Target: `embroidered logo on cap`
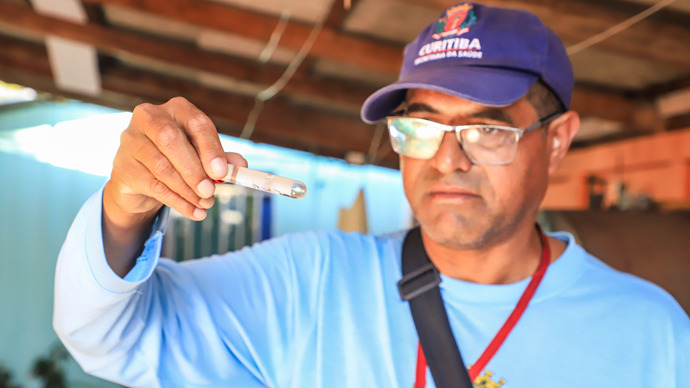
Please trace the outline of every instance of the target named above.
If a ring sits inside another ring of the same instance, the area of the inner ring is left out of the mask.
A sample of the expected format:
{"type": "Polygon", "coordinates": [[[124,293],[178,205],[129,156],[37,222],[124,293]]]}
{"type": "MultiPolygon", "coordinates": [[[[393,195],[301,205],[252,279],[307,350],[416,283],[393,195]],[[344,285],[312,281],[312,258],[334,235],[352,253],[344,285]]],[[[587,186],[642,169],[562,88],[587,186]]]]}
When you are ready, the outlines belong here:
{"type": "Polygon", "coordinates": [[[473,5],[469,4],[462,4],[448,9],[443,17],[436,23],[435,33],[431,36],[435,39],[445,38],[451,36],[458,36],[469,31],[469,27],[476,22],[476,17],[473,10],[473,5]]]}
{"type": "Polygon", "coordinates": [[[476,23],[477,18],[474,12],[472,4],[461,4],[456,6],[449,8],[441,18],[437,21],[434,32],[431,36],[432,41],[423,45],[418,52],[418,56],[414,61],[414,66],[431,61],[448,58],[466,58],[481,59],[483,55],[479,38],[468,39],[458,37],[470,31],[470,27],[476,23]]]}

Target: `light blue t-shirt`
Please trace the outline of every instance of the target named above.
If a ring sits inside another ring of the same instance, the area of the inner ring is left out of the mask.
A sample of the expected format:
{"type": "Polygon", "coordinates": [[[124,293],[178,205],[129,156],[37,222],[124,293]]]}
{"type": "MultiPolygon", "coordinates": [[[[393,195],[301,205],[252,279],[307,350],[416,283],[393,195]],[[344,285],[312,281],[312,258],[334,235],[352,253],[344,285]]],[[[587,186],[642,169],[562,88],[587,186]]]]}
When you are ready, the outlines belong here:
{"type": "MultiPolygon", "coordinates": [[[[131,387],[413,387],[418,339],[407,303],[400,300],[398,289],[403,233],[382,237],[335,231],[299,234],[277,238],[231,254],[180,263],[158,258],[165,216],[159,219],[134,269],[123,280],[111,271],[104,256],[101,234],[101,192],[89,199],[76,218],[59,256],[56,279],[54,329],[85,371],[131,387]]],[[[690,387],[690,318],[670,295],[651,283],[612,269],[587,253],[566,233],[551,234],[568,243],[564,254],[551,265],[525,313],[474,385],[478,387],[530,388],[539,387],[690,387]]],[[[441,290],[451,324],[465,361],[471,365],[481,354],[514,307],[530,279],[507,285],[482,285],[442,277],[441,290]]],[[[434,387],[431,375],[427,372],[427,387],[434,387]]]]}

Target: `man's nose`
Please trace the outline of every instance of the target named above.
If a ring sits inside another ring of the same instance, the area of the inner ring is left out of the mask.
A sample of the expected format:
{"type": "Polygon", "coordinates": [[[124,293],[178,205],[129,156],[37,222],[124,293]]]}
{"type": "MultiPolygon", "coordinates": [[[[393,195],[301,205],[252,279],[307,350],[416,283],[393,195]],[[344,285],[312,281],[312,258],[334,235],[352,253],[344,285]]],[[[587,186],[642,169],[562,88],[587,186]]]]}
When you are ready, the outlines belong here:
{"type": "Polygon", "coordinates": [[[437,152],[431,160],[432,166],[442,173],[449,173],[456,170],[467,171],[470,169],[473,163],[468,158],[457,139],[455,132],[446,132],[437,152]]]}

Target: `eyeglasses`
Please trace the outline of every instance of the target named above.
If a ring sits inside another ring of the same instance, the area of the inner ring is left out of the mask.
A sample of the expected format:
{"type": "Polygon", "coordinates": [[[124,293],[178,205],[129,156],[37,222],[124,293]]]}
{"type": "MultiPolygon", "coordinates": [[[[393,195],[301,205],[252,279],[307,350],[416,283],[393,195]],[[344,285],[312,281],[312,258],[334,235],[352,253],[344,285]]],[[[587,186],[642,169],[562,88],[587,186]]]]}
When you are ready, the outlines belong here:
{"type": "Polygon", "coordinates": [[[468,159],[476,164],[493,165],[503,165],[511,163],[514,159],[517,152],[518,141],[526,134],[542,127],[546,123],[562,113],[558,112],[540,119],[536,122],[524,129],[520,129],[507,126],[488,124],[450,126],[419,118],[401,116],[389,117],[387,122],[393,150],[398,154],[417,159],[430,159],[437,153],[446,132],[455,132],[456,137],[468,159]]]}

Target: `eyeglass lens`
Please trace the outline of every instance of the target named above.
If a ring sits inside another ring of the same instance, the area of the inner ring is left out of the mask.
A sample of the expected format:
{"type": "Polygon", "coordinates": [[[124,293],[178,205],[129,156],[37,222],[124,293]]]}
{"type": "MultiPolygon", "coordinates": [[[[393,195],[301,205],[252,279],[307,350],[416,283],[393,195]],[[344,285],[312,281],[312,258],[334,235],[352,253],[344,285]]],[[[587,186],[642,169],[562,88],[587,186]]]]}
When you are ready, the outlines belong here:
{"type": "MultiPolygon", "coordinates": [[[[457,139],[466,155],[473,163],[494,165],[510,163],[515,157],[519,135],[517,131],[494,125],[473,125],[458,128],[455,132],[457,139]]],[[[438,150],[448,127],[444,125],[425,120],[406,117],[388,119],[388,123],[392,146],[395,152],[412,158],[427,159],[432,158],[438,150]]]]}

